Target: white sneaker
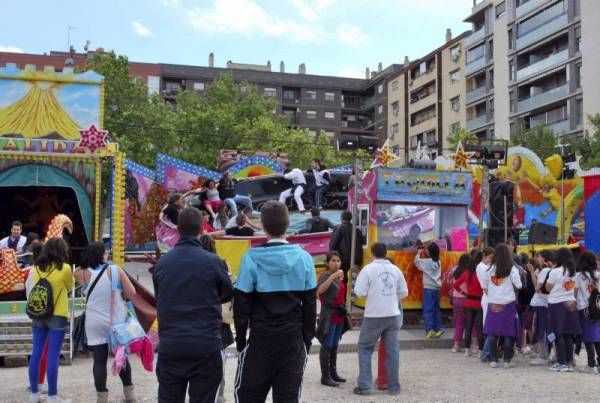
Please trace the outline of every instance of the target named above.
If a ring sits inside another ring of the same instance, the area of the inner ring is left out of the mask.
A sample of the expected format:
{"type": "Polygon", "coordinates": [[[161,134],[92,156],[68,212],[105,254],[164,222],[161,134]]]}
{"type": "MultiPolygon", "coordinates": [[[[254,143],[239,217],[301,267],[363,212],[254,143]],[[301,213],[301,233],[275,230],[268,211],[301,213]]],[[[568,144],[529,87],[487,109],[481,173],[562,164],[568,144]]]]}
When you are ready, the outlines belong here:
{"type": "Polygon", "coordinates": [[[561,365],[560,368],[560,372],[574,372],[574,371],[573,367],[566,365],[561,365]]]}
{"type": "Polygon", "coordinates": [[[516,365],[512,362],[504,362],[504,366],[503,364],[504,369],[508,369],[516,367],[514,366],[516,365]]]}
{"type": "Polygon", "coordinates": [[[496,368],[498,367],[498,363],[494,361],[491,361],[490,363],[490,367],[492,368],[496,368]]]}
{"type": "Polygon", "coordinates": [[[598,374],[599,372],[597,367],[591,367],[587,366],[583,368],[579,368],[578,371],[579,372],[591,374],[598,374]]]}
{"type": "Polygon", "coordinates": [[[529,361],[529,365],[534,366],[542,366],[547,365],[548,361],[545,359],[538,357],[530,360],[529,361]]]}
{"type": "Polygon", "coordinates": [[[70,399],[64,399],[57,395],[53,395],[55,396],[48,396],[47,401],[48,403],[52,402],[53,403],[72,403],[72,400],[70,399]]]}
{"type": "Polygon", "coordinates": [[[532,350],[530,346],[527,345],[523,348],[522,348],[521,352],[523,355],[527,355],[531,354],[532,350]]]}
{"type": "Polygon", "coordinates": [[[547,369],[551,370],[549,371],[560,372],[562,366],[560,364],[556,363],[554,364],[547,369]]]}
{"type": "Polygon", "coordinates": [[[469,349],[465,348],[464,355],[465,357],[469,357],[470,355],[470,353],[469,349]]]}

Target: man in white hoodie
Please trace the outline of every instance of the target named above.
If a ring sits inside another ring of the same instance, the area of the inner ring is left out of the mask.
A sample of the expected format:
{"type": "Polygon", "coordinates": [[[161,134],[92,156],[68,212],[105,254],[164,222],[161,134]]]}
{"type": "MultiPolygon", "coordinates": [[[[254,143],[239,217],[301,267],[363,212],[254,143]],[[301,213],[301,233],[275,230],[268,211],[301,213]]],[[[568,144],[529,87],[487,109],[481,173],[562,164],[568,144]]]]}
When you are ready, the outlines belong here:
{"type": "Polygon", "coordinates": [[[374,243],[370,249],[375,259],[363,268],[359,273],[354,290],[355,294],[360,297],[367,297],[363,320],[358,341],[359,375],[357,380],[358,386],[354,389],[354,393],[360,395],[367,395],[372,394],[373,383],[372,379],[371,358],[376,342],[381,338],[385,344],[388,373],[388,394],[393,395],[400,394],[399,371],[399,332],[403,323],[401,300],[408,296],[407,283],[401,270],[386,259],[387,249],[384,243],[374,243]]]}

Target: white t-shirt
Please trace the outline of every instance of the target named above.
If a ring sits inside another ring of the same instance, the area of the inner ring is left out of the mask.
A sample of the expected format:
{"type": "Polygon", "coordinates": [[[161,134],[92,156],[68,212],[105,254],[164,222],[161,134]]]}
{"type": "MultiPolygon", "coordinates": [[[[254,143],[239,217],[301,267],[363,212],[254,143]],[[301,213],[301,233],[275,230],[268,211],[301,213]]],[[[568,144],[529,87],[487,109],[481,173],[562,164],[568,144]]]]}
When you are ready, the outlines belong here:
{"type": "Polygon", "coordinates": [[[489,274],[488,269],[491,267],[483,262],[481,262],[477,265],[476,270],[476,274],[479,281],[481,287],[483,288],[486,283],[489,276],[489,274]]]}
{"type": "MultiPolygon", "coordinates": [[[[582,310],[588,308],[589,298],[591,293],[592,287],[592,283],[589,279],[587,273],[578,272],[575,276],[576,288],[578,289],[576,297],[577,307],[578,310],[582,310]]],[[[600,279],[600,271],[596,271],[596,279],[600,279]]],[[[600,289],[597,283],[596,288],[600,289]]]]}
{"type": "Polygon", "coordinates": [[[371,318],[396,316],[400,314],[399,301],[409,295],[406,281],[403,274],[399,268],[385,259],[375,259],[373,262],[363,267],[358,276],[354,289],[355,294],[360,297],[367,297],[366,305],[364,313],[364,317],[371,317],[371,318]]]}
{"type": "MultiPolygon", "coordinates": [[[[548,294],[545,294],[539,291],[536,291],[530,303],[530,306],[547,307],[548,305],[548,294]]],[[[543,268],[539,273],[537,277],[537,285],[541,286],[544,282],[547,276],[552,269],[550,268],[543,268]]]]}
{"type": "Polygon", "coordinates": [[[553,304],[570,301],[575,301],[575,291],[576,287],[575,276],[570,276],[567,270],[563,275],[563,266],[552,269],[547,283],[554,285],[548,295],[548,303],[553,304]]]}
{"type": "Polygon", "coordinates": [[[306,180],[303,172],[298,168],[294,168],[289,172],[285,174],[284,173],[284,178],[292,181],[293,185],[306,184],[306,180]]]}
{"type": "Polygon", "coordinates": [[[522,286],[521,278],[517,267],[513,266],[508,277],[504,278],[499,278],[495,277],[496,269],[494,265],[489,269],[488,274],[489,274],[485,280],[485,285],[481,287],[487,289],[487,302],[495,304],[508,304],[516,300],[515,286],[519,290],[522,286]]]}

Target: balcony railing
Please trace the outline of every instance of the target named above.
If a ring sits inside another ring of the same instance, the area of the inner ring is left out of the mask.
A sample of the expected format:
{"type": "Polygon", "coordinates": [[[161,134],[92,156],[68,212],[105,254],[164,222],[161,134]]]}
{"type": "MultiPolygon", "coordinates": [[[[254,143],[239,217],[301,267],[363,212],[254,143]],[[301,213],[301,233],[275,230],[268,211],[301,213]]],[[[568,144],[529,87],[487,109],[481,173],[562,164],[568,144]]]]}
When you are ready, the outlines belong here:
{"type": "Polygon", "coordinates": [[[532,96],[526,99],[522,100],[518,102],[518,112],[522,112],[527,110],[534,109],[545,104],[549,103],[564,97],[569,94],[569,88],[568,83],[564,85],[545,92],[532,96]]]}
{"type": "Polygon", "coordinates": [[[482,57],[467,64],[466,63],[465,70],[465,75],[468,75],[481,69],[486,65],[486,57],[482,57]]]}
{"type": "Polygon", "coordinates": [[[568,23],[568,14],[565,13],[560,16],[553,19],[533,30],[521,36],[516,39],[516,48],[519,49],[525,46],[535,42],[548,36],[565,27],[568,23]]]}
{"type": "Polygon", "coordinates": [[[470,131],[474,130],[483,126],[489,122],[487,114],[482,114],[482,115],[466,121],[466,129],[470,131]]]}
{"type": "Polygon", "coordinates": [[[541,71],[565,61],[569,58],[569,53],[567,48],[561,51],[543,59],[517,71],[516,75],[518,81],[524,78],[537,73],[541,71]]]}
{"type": "Polygon", "coordinates": [[[567,119],[561,121],[546,125],[546,127],[554,132],[554,134],[559,134],[570,131],[570,121],[571,120],[567,119]]]}
{"type": "Polygon", "coordinates": [[[483,40],[486,35],[485,30],[485,26],[472,33],[464,39],[464,44],[465,48],[469,48],[470,47],[474,44],[482,40],[483,40]]]}
{"type": "Polygon", "coordinates": [[[473,90],[466,93],[466,104],[469,104],[478,99],[486,95],[487,91],[487,87],[484,85],[482,86],[477,88],[473,90]]]}
{"type": "Polygon", "coordinates": [[[529,0],[529,1],[523,4],[516,8],[516,18],[519,18],[535,9],[540,5],[548,1],[549,0],[529,0]]]}
{"type": "Polygon", "coordinates": [[[378,99],[378,97],[377,96],[373,96],[364,100],[361,106],[361,109],[366,110],[372,108],[377,103],[378,99]]]}

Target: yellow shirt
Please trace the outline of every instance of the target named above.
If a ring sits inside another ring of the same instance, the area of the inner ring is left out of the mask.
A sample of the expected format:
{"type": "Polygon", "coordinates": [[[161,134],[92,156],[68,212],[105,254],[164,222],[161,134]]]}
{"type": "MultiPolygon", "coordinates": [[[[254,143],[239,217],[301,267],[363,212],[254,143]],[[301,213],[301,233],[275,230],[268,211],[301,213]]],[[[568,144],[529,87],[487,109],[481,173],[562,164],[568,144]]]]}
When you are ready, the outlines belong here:
{"type": "Polygon", "coordinates": [[[71,266],[65,263],[60,271],[56,268],[50,269],[46,272],[41,271],[36,265],[32,270],[33,278],[33,284],[36,284],[40,278],[46,278],[52,287],[54,302],[54,316],[59,316],[68,318],[68,298],[70,289],[73,287],[73,275],[71,266]]]}

